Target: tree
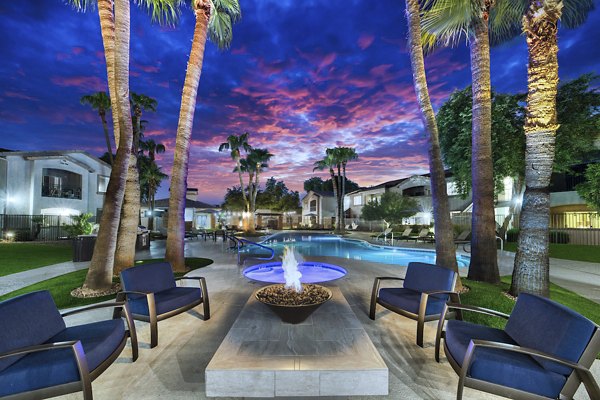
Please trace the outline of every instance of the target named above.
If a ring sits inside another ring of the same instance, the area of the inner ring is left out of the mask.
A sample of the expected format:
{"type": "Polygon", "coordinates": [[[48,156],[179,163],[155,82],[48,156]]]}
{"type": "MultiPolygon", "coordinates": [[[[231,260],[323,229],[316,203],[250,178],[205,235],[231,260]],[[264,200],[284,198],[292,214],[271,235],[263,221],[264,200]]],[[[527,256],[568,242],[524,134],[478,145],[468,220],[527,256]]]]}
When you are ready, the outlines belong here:
{"type": "Polygon", "coordinates": [[[154,229],[154,223],[155,195],[162,181],[168,177],[168,175],[164,174],[154,160],[146,162],[140,163],[140,189],[146,201],[150,206],[150,213],[148,227],[149,231],[154,229]]]}
{"type": "MultiPolygon", "coordinates": [[[[500,194],[504,189],[504,177],[522,177],[524,173],[524,109],[519,103],[523,96],[492,93],[492,152],[495,194],[500,194]]],[[[452,170],[453,176],[459,192],[464,196],[468,195],[471,189],[471,126],[472,94],[470,86],[462,90],[454,92],[446,102],[440,108],[437,116],[440,138],[440,142],[444,163],[452,170]]]]}
{"type": "MultiPolygon", "coordinates": [[[[453,234],[450,216],[450,210],[445,178],[445,173],[440,150],[437,124],[428,91],[423,50],[419,4],[418,0],[406,0],[406,13],[408,29],[408,46],[413,76],[414,87],[420,110],[424,128],[429,140],[428,153],[429,165],[431,176],[431,185],[433,204],[433,213],[435,221],[435,234],[438,239],[435,244],[436,248],[436,264],[455,271],[458,277],[458,267],[453,240],[453,234]]],[[[457,290],[463,288],[459,276],[456,285],[457,290]]]]}
{"type": "Polygon", "coordinates": [[[129,155],[129,163],[124,197],[115,255],[114,273],[118,273],[124,269],[134,266],[135,262],[135,257],[137,234],[137,228],[139,224],[141,196],[140,195],[140,176],[138,157],[140,146],[140,140],[142,133],[142,111],[149,111],[156,112],[157,101],[151,97],[133,92],[131,92],[130,102],[132,109],[133,138],[131,151],[129,155]]]}
{"type": "Polygon", "coordinates": [[[423,25],[427,33],[425,37],[425,45],[429,49],[450,44],[454,46],[464,34],[468,42],[470,51],[473,101],[472,108],[472,176],[473,208],[471,250],[471,260],[468,275],[469,279],[494,283],[500,282],[497,259],[494,206],[494,192],[491,141],[491,92],[489,18],[494,1],[490,0],[433,0],[426,9],[423,18],[423,25]]]}
{"type": "MultiPolygon", "coordinates": [[[[104,201],[100,227],[89,269],[83,287],[84,291],[95,293],[102,292],[112,286],[114,256],[128,165],[128,153],[131,149],[133,135],[130,116],[129,95],[129,31],[130,17],[129,2],[124,0],[115,0],[113,13],[113,2],[109,0],[98,0],[98,9],[107,69],[107,74],[113,121],[114,133],[117,151],[104,201]]],[[[176,16],[175,0],[141,0],[139,3],[151,10],[152,18],[160,22],[165,18],[176,16]]],[[[77,10],[84,11],[94,6],[95,2],[91,0],[71,0],[70,2],[77,10]]]]}
{"type": "Polygon", "coordinates": [[[175,153],[171,177],[168,217],[168,227],[165,259],[171,263],[175,271],[185,271],[184,250],[184,237],[185,231],[184,214],[190,142],[199,81],[201,73],[205,46],[207,37],[221,49],[229,48],[232,37],[232,24],[241,18],[241,11],[237,0],[193,0],[193,9],[196,20],[190,54],[183,88],[180,112],[177,131],[175,153]]]}
{"type": "MultiPolygon", "coordinates": [[[[244,134],[238,135],[231,135],[227,137],[226,142],[221,143],[219,147],[219,152],[230,150],[230,156],[235,162],[240,184],[240,188],[244,188],[245,186],[243,182],[243,173],[241,169],[242,150],[247,154],[253,148],[248,144],[249,132],[245,132],[244,134]]],[[[248,200],[244,191],[242,189],[242,196],[246,206],[246,211],[249,212],[250,206],[249,200],[248,200]]]]}
{"type": "Polygon", "coordinates": [[[112,165],[114,160],[113,159],[112,148],[110,139],[110,135],[108,130],[106,118],[106,114],[107,110],[111,108],[110,100],[109,96],[104,92],[97,92],[91,95],[86,95],[81,98],[80,102],[85,105],[86,104],[90,105],[93,109],[97,110],[102,122],[104,133],[107,149],[107,154],[109,157],[109,164],[112,165]]]}
{"type": "Polygon", "coordinates": [[[157,143],[152,139],[148,139],[140,142],[140,148],[142,152],[147,151],[150,161],[155,161],[155,155],[163,153],[166,151],[166,147],[162,143],[157,143]]]}
{"type": "Polygon", "coordinates": [[[347,147],[337,147],[333,149],[333,153],[334,157],[339,164],[341,164],[342,170],[342,175],[340,176],[338,171],[338,181],[341,188],[338,201],[339,205],[339,213],[338,217],[340,222],[340,230],[344,231],[345,225],[345,220],[344,199],[346,192],[346,167],[348,162],[358,159],[358,155],[355,150],[355,149],[347,147]]]}
{"type": "Polygon", "coordinates": [[[299,193],[296,191],[290,191],[283,181],[278,181],[272,177],[266,180],[264,191],[259,191],[257,199],[257,207],[269,209],[275,211],[296,211],[299,207],[299,193]]]}
{"type": "Polygon", "coordinates": [[[315,162],[314,165],[313,171],[317,170],[321,170],[328,169],[330,174],[333,187],[334,197],[336,200],[336,214],[335,229],[339,231],[339,209],[340,205],[338,200],[338,192],[339,190],[337,178],[335,174],[334,167],[337,163],[334,157],[331,153],[331,149],[327,149],[325,157],[321,160],[315,162]]]}
{"type": "MultiPolygon", "coordinates": [[[[333,181],[331,178],[324,181],[319,177],[312,177],[304,181],[303,189],[307,192],[311,190],[316,191],[333,192],[333,181]]],[[[360,189],[360,186],[355,182],[347,178],[343,181],[346,188],[346,194],[356,190],[360,189]]]]}
{"type": "Polygon", "coordinates": [[[248,195],[250,202],[250,208],[248,218],[249,232],[254,232],[255,228],[254,216],[256,209],[256,201],[260,184],[259,178],[261,173],[268,167],[268,162],[273,155],[266,149],[258,149],[252,148],[242,164],[249,175],[248,195]]]}
{"type": "Polygon", "coordinates": [[[303,189],[307,192],[311,191],[324,191],[324,182],[322,178],[318,177],[312,177],[304,181],[303,185],[303,189]]]}
{"type": "Polygon", "coordinates": [[[593,164],[589,164],[586,169],[584,175],[585,181],[582,183],[577,185],[576,189],[578,193],[586,202],[590,207],[600,212],[600,164],[595,163],[593,164]]]}
{"type": "Polygon", "coordinates": [[[403,196],[399,193],[395,192],[385,192],[381,197],[380,201],[375,200],[371,201],[363,206],[361,217],[367,220],[385,220],[388,222],[396,224],[401,224],[404,218],[410,217],[414,215],[418,212],[418,205],[417,201],[410,197],[403,196]]]}
{"type": "Polygon", "coordinates": [[[223,210],[234,211],[241,211],[246,210],[246,202],[244,198],[245,194],[241,187],[235,186],[231,188],[228,188],[224,198],[224,202],[222,206],[223,210]]]}
{"type": "Polygon", "coordinates": [[[556,103],[558,80],[558,46],[557,42],[558,22],[562,17],[562,24],[566,26],[576,26],[583,22],[587,14],[593,7],[593,2],[585,0],[568,0],[565,15],[563,15],[563,0],[531,0],[522,19],[522,29],[525,36],[528,49],[528,85],[527,108],[525,123],[526,146],[525,159],[525,178],[526,188],[524,193],[519,225],[520,229],[510,291],[513,296],[525,292],[549,296],[549,222],[550,206],[549,185],[554,162],[556,133],[558,128],[556,103]]]}

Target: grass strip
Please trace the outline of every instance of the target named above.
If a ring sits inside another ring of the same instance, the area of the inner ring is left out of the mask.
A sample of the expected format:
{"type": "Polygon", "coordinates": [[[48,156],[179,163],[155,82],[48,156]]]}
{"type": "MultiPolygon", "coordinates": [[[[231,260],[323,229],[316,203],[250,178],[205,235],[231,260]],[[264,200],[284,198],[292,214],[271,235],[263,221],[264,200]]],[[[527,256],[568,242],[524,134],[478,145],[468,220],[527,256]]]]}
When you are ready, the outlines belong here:
{"type": "MultiPolygon", "coordinates": [[[[35,291],[42,290],[49,290],[58,308],[61,309],[83,306],[109,300],[114,300],[115,295],[111,295],[92,298],[75,298],[70,295],[71,291],[83,284],[88,270],[86,269],[69,273],[34,284],[0,296],[0,301],[35,291]]],[[[186,258],[185,261],[190,271],[207,266],[213,263],[213,260],[204,258],[186,258]]],[[[164,259],[148,259],[136,264],[138,265],[147,263],[164,261],[164,259]]],[[[176,277],[182,276],[186,273],[175,273],[176,277]]],[[[119,282],[119,278],[115,277],[112,282],[119,282]]]]}

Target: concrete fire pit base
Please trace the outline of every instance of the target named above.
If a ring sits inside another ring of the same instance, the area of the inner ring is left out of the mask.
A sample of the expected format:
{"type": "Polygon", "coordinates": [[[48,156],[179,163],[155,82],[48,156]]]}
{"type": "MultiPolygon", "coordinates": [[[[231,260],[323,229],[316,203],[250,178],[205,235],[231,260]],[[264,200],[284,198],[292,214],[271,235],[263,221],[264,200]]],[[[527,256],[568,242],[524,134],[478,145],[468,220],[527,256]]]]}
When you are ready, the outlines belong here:
{"type": "Polygon", "coordinates": [[[277,316],[251,296],[210,362],[206,369],[206,395],[210,397],[244,397],[388,395],[388,369],[386,365],[340,291],[337,287],[330,287],[333,296],[301,324],[290,324],[282,322],[277,316]]]}

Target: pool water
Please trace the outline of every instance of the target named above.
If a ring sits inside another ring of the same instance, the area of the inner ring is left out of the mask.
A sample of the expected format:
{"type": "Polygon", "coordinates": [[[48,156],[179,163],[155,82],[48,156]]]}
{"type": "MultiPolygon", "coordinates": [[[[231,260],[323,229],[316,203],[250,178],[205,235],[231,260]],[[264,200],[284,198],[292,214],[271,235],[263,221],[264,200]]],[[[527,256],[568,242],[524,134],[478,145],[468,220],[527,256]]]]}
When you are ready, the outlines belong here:
{"type": "MultiPolygon", "coordinates": [[[[298,270],[302,275],[300,279],[301,283],[320,283],[335,280],[341,278],[347,274],[346,270],[340,266],[318,262],[310,262],[306,261],[298,264],[298,270]]],[[[243,275],[250,279],[263,282],[276,283],[285,283],[284,273],[281,262],[271,262],[254,265],[243,270],[243,275]]]]}
{"type": "MultiPolygon", "coordinates": [[[[284,246],[291,246],[303,256],[328,256],[381,263],[407,266],[409,262],[421,262],[434,264],[436,256],[435,251],[431,250],[405,248],[371,244],[362,240],[342,238],[338,236],[329,234],[292,232],[281,232],[268,237],[259,243],[273,249],[276,257],[282,255],[284,246]]],[[[243,251],[253,256],[263,256],[268,255],[265,250],[254,246],[250,246],[243,251]]],[[[471,258],[461,255],[457,255],[458,266],[467,268],[471,258]]]]}

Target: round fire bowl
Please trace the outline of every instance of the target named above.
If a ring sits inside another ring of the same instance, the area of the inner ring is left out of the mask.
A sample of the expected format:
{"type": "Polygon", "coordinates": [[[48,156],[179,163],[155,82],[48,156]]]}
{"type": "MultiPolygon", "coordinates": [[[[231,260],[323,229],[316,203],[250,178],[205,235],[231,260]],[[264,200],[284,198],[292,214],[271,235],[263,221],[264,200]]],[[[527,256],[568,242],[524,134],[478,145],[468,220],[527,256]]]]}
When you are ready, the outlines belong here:
{"type": "Polygon", "coordinates": [[[327,288],[320,285],[305,285],[305,291],[307,286],[315,287],[317,290],[321,290],[326,293],[326,298],[320,302],[295,305],[283,304],[278,304],[276,297],[272,296],[266,299],[261,296],[265,291],[276,289],[283,287],[285,285],[279,284],[274,284],[262,288],[257,291],[255,295],[256,299],[267,306],[284,322],[292,324],[297,324],[304,321],[320,306],[332,298],[332,292],[327,288]]]}

